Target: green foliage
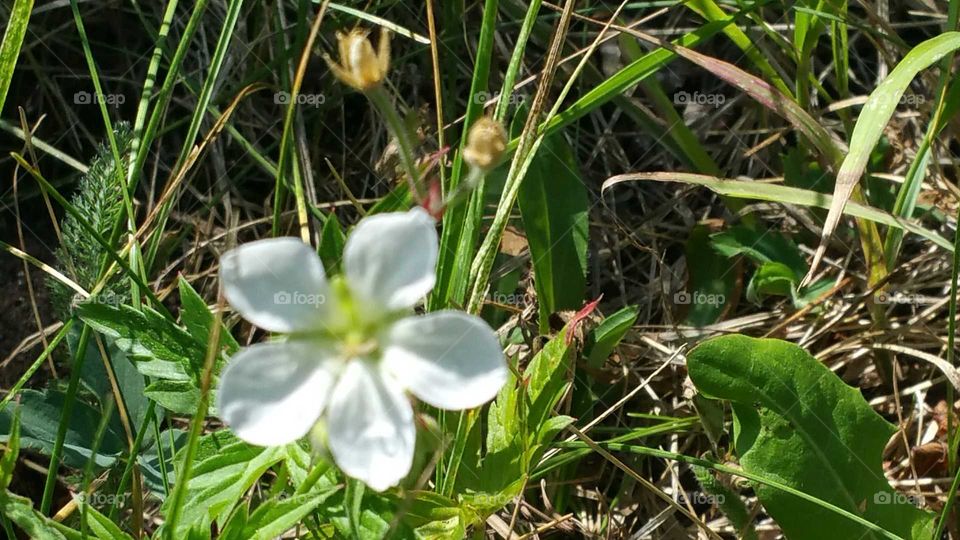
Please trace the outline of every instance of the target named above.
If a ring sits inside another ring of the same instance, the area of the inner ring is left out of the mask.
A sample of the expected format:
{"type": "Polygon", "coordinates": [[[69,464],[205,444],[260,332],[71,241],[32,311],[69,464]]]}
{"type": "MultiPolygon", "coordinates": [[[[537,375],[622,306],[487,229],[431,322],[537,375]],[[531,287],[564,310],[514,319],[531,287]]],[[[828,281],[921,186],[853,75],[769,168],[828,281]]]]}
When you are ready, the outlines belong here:
{"type": "Polygon", "coordinates": [[[588,226],[588,193],[580,176],[579,169],[571,148],[560,133],[545,138],[531,164],[518,192],[518,202],[530,251],[539,306],[540,327],[542,332],[549,330],[549,316],[557,311],[576,309],[582,305],[586,289],[588,226]]]}
{"type": "MultiPolygon", "coordinates": [[[[0,440],[10,441],[16,425],[14,415],[19,414],[19,445],[49,455],[53,448],[64,404],[64,392],[48,389],[42,392],[28,389],[20,392],[20,404],[16,412],[8,408],[0,412],[0,440]]],[[[82,468],[92,456],[97,467],[109,467],[116,462],[124,447],[123,432],[116,418],[108,427],[96,453],[92,451],[98,426],[102,415],[100,409],[84,401],[76,400],[74,404],[73,413],[67,430],[63,452],[63,463],[75,468],[82,468]]]]}
{"type": "Polygon", "coordinates": [[[547,343],[524,370],[521,381],[511,376],[490,407],[487,416],[487,428],[485,452],[479,460],[479,441],[474,441],[472,451],[466,452],[458,480],[457,491],[465,508],[481,522],[518,495],[531,471],[531,467],[538,462],[546,446],[574,419],[563,415],[555,415],[554,409],[570,387],[569,372],[574,350],[565,337],[569,326],[547,343]],[[471,455],[477,460],[471,463],[468,459],[471,455]]]}
{"type": "Polygon", "coordinates": [[[692,469],[704,493],[710,496],[721,510],[728,518],[738,532],[737,537],[746,540],[757,540],[757,535],[750,520],[750,514],[744,502],[734,490],[705,467],[694,465],[692,469]]]}
{"type": "MultiPolygon", "coordinates": [[[[862,517],[904,538],[929,538],[933,515],[916,508],[890,487],[883,472],[882,455],[885,445],[896,429],[872,410],[857,389],[846,385],[840,378],[801,348],[783,341],[733,335],[707,340],[688,354],[688,373],[699,391],[713,398],[729,400],[734,408],[735,445],[741,466],[747,472],[771,478],[862,517]]],[[[846,538],[877,538],[874,532],[830,510],[773,487],[759,484],[754,486],[761,502],[790,539],[846,538]]]]}
{"type": "Polygon", "coordinates": [[[19,454],[22,440],[21,435],[20,411],[19,406],[13,414],[7,429],[6,446],[3,455],[0,459],[0,514],[20,527],[31,539],[42,540],[59,540],[79,538],[80,534],[69,534],[74,532],[54,522],[33,508],[33,502],[27,498],[13,494],[8,489],[19,454]]]}
{"type": "MultiPolygon", "coordinates": [[[[171,531],[172,537],[180,538],[186,531],[199,525],[206,529],[214,522],[223,528],[232,510],[241,502],[245,492],[258,481],[267,469],[284,459],[284,449],[280,447],[267,449],[250,445],[238,440],[227,431],[219,431],[201,437],[191,476],[187,484],[185,504],[176,531],[171,531]]],[[[166,515],[172,500],[168,497],[161,509],[166,515]]],[[[176,463],[182,463],[183,457],[181,451],[176,458],[176,463]]]]}
{"type": "Polygon", "coordinates": [[[796,307],[801,307],[830,287],[832,283],[828,280],[821,281],[801,289],[800,284],[807,270],[806,261],[796,244],[784,234],[774,231],[759,231],[743,226],[735,226],[723,232],[712,235],[710,239],[710,246],[723,257],[745,256],[758,266],[747,285],[746,295],[748,300],[759,304],[765,296],[779,296],[791,299],[796,307]]]}
{"type": "Polygon", "coordinates": [[[6,97],[15,69],[34,3],[33,0],[16,0],[13,4],[6,24],[2,42],[0,42],[0,112],[2,112],[6,97]]]}
{"type": "Polygon", "coordinates": [[[608,316],[594,329],[590,333],[588,337],[585,354],[589,366],[596,368],[601,366],[613,352],[616,347],[636,321],[638,316],[638,306],[628,306],[608,316]]]}
{"type": "Polygon", "coordinates": [[[681,304],[686,307],[686,321],[693,326],[705,326],[717,322],[729,306],[736,302],[734,297],[740,272],[739,264],[731,264],[728,256],[711,247],[712,241],[709,227],[699,223],[691,231],[685,247],[688,274],[687,279],[686,290],[674,297],[674,304],[680,304],[679,299],[684,299],[687,304],[681,304]]]}
{"type": "MultiPolygon", "coordinates": [[[[194,336],[150,308],[144,307],[140,310],[124,305],[116,307],[103,304],[85,304],[78,307],[78,315],[94,329],[113,340],[116,344],[133,362],[140,373],[153,379],[144,392],[152,399],[173,412],[190,413],[196,410],[199,396],[199,381],[206,348],[206,330],[199,336],[194,336]]],[[[185,317],[197,329],[209,328],[195,322],[198,315],[189,315],[185,317]]]]}
{"type": "MultiPolygon", "coordinates": [[[[123,161],[118,168],[108,145],[100,145],[88,171],[80,177],[72,203],[83,218],[104,238],[110,238],[123,208],[122,186],[117,174],[126,174],[127,158],[132,140],[131,132],[127,123],[117,123],[114,134],[123,161]]],[[[101,267],[107,256],[102,245],[95,241],[74,215],[68,214],[61,223],[62,243],[55,252],[57,264],[62,272],[86,290],[91,290],[97,284],[101,267]]],[[[69,318],[74,309],[74,292],[59,281],[49,278],[47,282],[51,292],[53,302],[62,318],[69,318]]],[[[123,302],[127,295],[117,283],[111,283],[109,287],[102,289],[93,302],[117,305],[123,302]]]]}
{"type": "Polygon", "coordinates": [[[322,230],[322,234],[318,252],[328,275],[336,274],[340,272],[342,255],[345,244],[345,235],[335,213],[331,212],[326,219],[322,230]]]}

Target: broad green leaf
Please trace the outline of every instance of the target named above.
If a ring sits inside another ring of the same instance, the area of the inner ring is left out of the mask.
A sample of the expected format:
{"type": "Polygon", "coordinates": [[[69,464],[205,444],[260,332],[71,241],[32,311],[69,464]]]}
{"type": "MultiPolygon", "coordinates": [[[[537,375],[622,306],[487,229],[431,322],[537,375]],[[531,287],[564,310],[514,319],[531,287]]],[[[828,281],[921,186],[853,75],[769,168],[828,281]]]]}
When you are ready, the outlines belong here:
{"type": "Polygon", "coordinates": [[[589,367],[600,368],[636,321],[639,312],[637,306],[627,306],[608,316],[594,329],[590,332],[586,355],[589,367]]]}
{"type": "Polygon", "coordinates": [[[866,167],[874,147],[880,138],[904,92],[919,72],[936,62],[946,55],[960,47],[960,32],[947,32],[927,40],[914,47],[873,91],[862,109],[852,133],[848,151],[837,174],[834,194],[822,232],[820,244],[815,253],[808,275],[813,275],[827,247],[827,242],[834,232],[846,205],[866,167]]]}
{"type": "Polygon", "coordinates": [[[323,467],[329,469],[323,473],[323,477],[314,485],[313,489],[324,489],[340,482],[336,469],[327,462],[312,454],[300,443],[292,443],[285,446],[284,463],[290,476],[292,485],[299,490],[308,475],[314,467],[323,467]]]}
{"type": "Polygon", "coordinates": [[[460,465],[464,470],[458,477],[458,490],[464,503],[482,519],[519,494],[530,469],[539,459],[546,445],[572,420],[568,416],[554,416],[554,408],[569,389],[569,365],[572,360],[572,347],[566,343],[566,327],[538,352],[522,374],[522,380],[517,380],[512,374],[488,410],[487,419],[486,451],[481,464],[476,470],[464,463],[460,465]]]}
{"type": "Polygon", "coordinates": [[[518,190],[518,202],[530,251],[539,306],[540,331],[549,331],[549,316],[557,311],[575,309],[581,306],[585,293],[588,232],[588,194],[579,173],[579,167],[569,145],[560,133],[545,138],[518,190]]]}
{"type": "Polygon", "coordinates": [[[33,5],[33,0],[16,0],[12,7],[4,34],[2,43],[0,43],[0,112],[2,112],[8,90],[16,67],[17,61],[23,40],[26,33],[33,5]]]}
{"type": "MultiPolygon", "coordinates": [[[[27,389],[21,392],[19,409],[20,419],[20,447],[36,450],[49,456],[55,441],[64,403],[64,394],[60,391],[49,389],[43,392],[27,389]]],[[[74,404],[73,413],[65,436],[63,450],[63,463],[74,468],[83,468],[92,453],[91,447],[102,415],[99,410],[84,402],[78,400],[74,404]]],[[[113,422],[108,426],[93,462],[100,467],[108,467],[114,464],[126,446],[124,439],[119,435],[122,430],[114,416],[113,422]]],[[[0,440],[8,440],[12,430],[14,412],[8,408],[0,413],[0,440]]]]}
{"type": "MultiPolygon", "coordinates": [[[[882,452],[895,428],[873,411],[858,390],[847,385],[825,366],[799,347],[783,341],[731,335],[708,340],[697,347],[688,355],[689,375],[698,389],[709,397],[732,401],[735,418],[735,445],[744,471],[763,477],[767,477],[857,515],[901,537],[911,539],[930,538],[932,515],[916,508],[889,487],[882,466],[882,452]]],[[[757,495],[767,511],[778,523],[786,536],[793,540],[832,538],[880,538],[875,532],[835,512],[768,485],[754,484],[757,495]]]]}
{"type": "MultiPolygon", "coordinates": [[[[567,342],[567,332],[572,331],[568,326],[548,342],[534,358],[523,372],[526,389],[526,425],[533,430],[542,426],[553,413],[553,409],[567,391],[571,374],[571,363],[574,361],[571,344],[567,342]]],[[[545,443],[550,441],[535,441],[539,443],[545,443]]]]}
{"type": "Polygon", "coordinates": [[[387,495],[383,495],[368,491],[364,496],[357,517],[356,530],[351,526],[343,508],[329,508],[334,514],[331,519],[342,537],[360,540],[414,540],[413,532],[397,513],[403,503],[400,499],[387,495]]]}
{"type": "Polygon", "coordinates": [[[459,540],[465,537],[466,525],[462,517],[462,510],[456,501],[438,494],[432,491],[409,491],[407,495],[406,509],[402,514],[403,523],[412,530],[412,537],[418,540],[459,540]]]}
{"type": "Polygon", "coordinates": [[[114,339],[118,347],[132,359],[141,373],[149,377],[181,381],[198,380],[206,349],[188,333],[152,309],[145,307],[141,311],[125,305],[116,307],[103,304],[83,304],[76,309],[81,319],[99,332],[114,339]]]}

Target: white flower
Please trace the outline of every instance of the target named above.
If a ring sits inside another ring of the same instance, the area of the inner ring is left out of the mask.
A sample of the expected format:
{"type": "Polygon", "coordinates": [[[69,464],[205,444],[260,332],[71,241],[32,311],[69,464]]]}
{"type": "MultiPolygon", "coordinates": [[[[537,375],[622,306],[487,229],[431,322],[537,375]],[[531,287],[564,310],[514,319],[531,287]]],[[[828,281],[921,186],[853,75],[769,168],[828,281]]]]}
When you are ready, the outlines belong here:
{"type": "Polygon", "coordinates": [[[287,334],[286,340],[256,344],[235,354],[222,374],[218,397],[218,414],[243,441],[262,446],[282,445],[304,437],[323,416],[326,420],[327,444],[337,464],[347,474],[380,491],[396,484],[409,473],[413,460],[415,436],[414,411],[405,391],[436,407],[451,410],[474,408],[492,399],[507,379],[506,362],[494,331],[480,318],[457,311],[440,311],[416,317],[412,308],[434,287],[438,240],[433,220],[419,207],[406,213],[381,214],[363,219],[349,237],[344,248],[343,275],[327,281],[321,261],[311,247],[294,238],[261,240],[238,247],[222,256],[220,274],[225,297],[247,320],[267,330],[287,334]]]}

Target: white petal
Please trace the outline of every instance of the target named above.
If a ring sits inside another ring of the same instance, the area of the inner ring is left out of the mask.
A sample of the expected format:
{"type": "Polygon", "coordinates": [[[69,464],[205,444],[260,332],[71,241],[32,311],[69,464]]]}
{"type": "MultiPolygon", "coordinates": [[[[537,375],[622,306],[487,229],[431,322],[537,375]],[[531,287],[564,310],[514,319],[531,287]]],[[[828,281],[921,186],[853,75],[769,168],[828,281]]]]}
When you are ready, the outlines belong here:
{"type": "Polygon", "coordinates": [[[386,213],[365,218],[359,222],[348,238],[344,250],[344,271],[351,290],[364,301],[375,308],[394,310],[412,307],[433,288],[436,279],[435,272],[438,250],[438,238],[433,219],[421,208],[417,207],[405,213],[386,213]]]}
{"type": "Polygon", "coordinates": [[[229,302],[245,319],[266,330],[277,332],[305,331],[319,328],[328,310],[327,300],[330,295],[322,263],[312,248],[294,237],[261,240],[244,244],[224,254],[220,261],[220,275],[225,297],[229,302]]]}
{"type": "Polygon", "coordinates": [[[415,430],[412,407],[397,383],[384,377],[378,366],[363,360],[354,360],[349,363],[334,390],[327,414],[329,447],[338,466],[348,475],[361,480],[374,490],[381,491],[395,485],[409,473],[414,456],[415,430]]]}
{"type": "Polygon", "coordinates": [[[456,311],[439,311],[419,317],[411,317],[400,320],[389,331],[383,355],[384,366],[408,389],[423,401],[442,409],[458,410],[476,407],[492,399],[507,380],[508,371],[503,353],[495,333],[481,318],[456,311]]]}
{"type": "Polygon", "coordinates": [[[260,343],[244,349],[232,357],[220,377],[220,385],[217,397],[217,406],[220,417],[238,437],[252,444],[263,446],[278,446],[294,441],[304,436],[318,420],[330,395],[334,380],[331,349],[324,349],[323,344],[315,341],[294,340],[285,342],[260,343]]]}

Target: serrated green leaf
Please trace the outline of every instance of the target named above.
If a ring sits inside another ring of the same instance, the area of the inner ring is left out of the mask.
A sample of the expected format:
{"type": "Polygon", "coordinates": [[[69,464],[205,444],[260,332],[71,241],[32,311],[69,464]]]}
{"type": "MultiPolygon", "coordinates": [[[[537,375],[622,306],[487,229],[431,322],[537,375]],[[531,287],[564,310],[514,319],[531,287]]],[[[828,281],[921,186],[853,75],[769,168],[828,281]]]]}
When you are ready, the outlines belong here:
{"type": "Polygon", "coordinates": [[[138,370],[146,376],[181,381],[198,380],[206,350],[187,332],[152,309],[145,307],[140,310],[124,305],[116,307],[104,304],[84,304],[78,307],[77,312],[81,319],[99,332],[111,337],[115,342],[136,364],[138,370]]]}
{"type": "Polygon", "coordinates": [[[262,503],[246,518],[240,538],[252,540],[268,540],[279,537],[286,531],[294,527],[308,514],[312,512],[338,490],[335,486],[321,492],[290,496],[282,495],[262,503]]]}
{"type": "MultiPolygon", "coordinates": [[[[178,279],[178,287],[181,304],[180,318],[183,325],[195,341],[203,345],[207,345],[211,327],[216,319],[207,304],[186,279],[181,276],[178,279]]],[[[239,345],[227,329],[223,329],[220,333],[220,348],[228,357],[239,350],[239,345]]]]}
{"type": "Polygon", "coordinates": [[[33,503],[29,498],[20,496],[5,490],[0,492],[0,513],[15,524],[33,540],[80,540],[83,536],[78,532],[73,530],[50,519],[43,515],[33,507],[33,503]]]}
{"type": "Polygon", "coordinates": [[[546,422],[548,417],[552,415],[554,407],[564,395],[569,387],[570,365],[572,361],[571,348],[567,341],[566,333],[570,330],[566,327],[560,333],[549,341],[534,358],[523,373],[527,389],[526,396],[529,404],[526,421],[528,426],[541,426],[546,422]]]}
{"type": "Polygon", "coordinates": [[[200,402],[200,390],[192,381],[170,380],[159,379],[144,388],[144,395],[169,411],[179,414],[189,414],[195,412],[200,402]]]}
{"type": "MultiPolygon", "coordinates": [[[[902,537],[911,539],[930,538],[933,515],[917,509],[895,493],[886,480],[882,466],[882,451],[896,429],[873,411],[858,390],[845,384],[839,377],[798,346],[778,340],[731,335],[708,340],[697,347],[688,355],[689,376],[700,391],[714,398],[730,400],[733,404],[736,424],[735,442],[741,465],[745,471],[778,481],[855,514],[902,537]]],[[[877,533],[828,509],[767,485],[754,485],[759,499],[787,536],[793,540],[832,538],[877,538],[877,533]]]]}

